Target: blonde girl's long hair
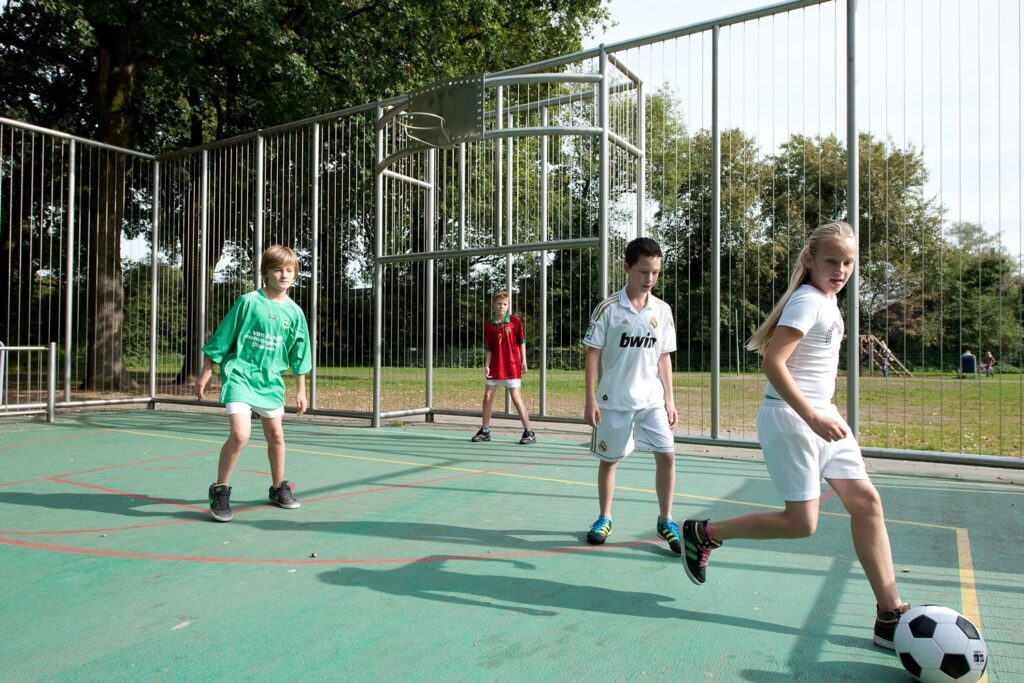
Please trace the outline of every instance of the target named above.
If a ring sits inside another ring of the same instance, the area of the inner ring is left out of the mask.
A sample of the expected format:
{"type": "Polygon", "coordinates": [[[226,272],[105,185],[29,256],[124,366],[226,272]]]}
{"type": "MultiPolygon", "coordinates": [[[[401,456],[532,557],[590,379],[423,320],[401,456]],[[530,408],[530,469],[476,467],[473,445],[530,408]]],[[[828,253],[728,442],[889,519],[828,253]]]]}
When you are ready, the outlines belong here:
{"type": "Polygon", "coordinates": [[[776,328],[786,304],[796,290],[810,280],[810,273],[805,264],[805,259],[812,259],[818,252],[825,240],[834,238],[855,240],[855,235],[851,226],[847,222],[837,221],[821,225],[813,231],[798,257],[797,262],[791,274],[788,288],[776,304],[764,322],[754,333],[745,345],[748,350],[755,351],[763,355],[776,328]]]}

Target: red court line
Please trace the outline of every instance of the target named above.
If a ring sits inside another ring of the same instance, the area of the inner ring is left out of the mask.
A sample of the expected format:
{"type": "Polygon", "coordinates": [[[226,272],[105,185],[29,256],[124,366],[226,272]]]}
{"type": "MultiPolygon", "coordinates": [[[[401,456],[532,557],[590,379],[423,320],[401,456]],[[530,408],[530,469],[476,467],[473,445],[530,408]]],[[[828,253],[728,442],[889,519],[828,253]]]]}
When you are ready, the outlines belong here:
{"type": "Polygon", "coordinates": [[[10,482],[0,483],[0,488],[36,481],[42,481],[54,478],[69,477],[83,474],[134,466],[148,463],[165,461],[180,458],[190,457],[212,451],[214,449],[209,448],[185,453],[146,459],[107,466],[53,475],[32,478],[10,482]]]}
{"type": "Polygon", "coordinates": [[[118,490],[55,477],[47,477],[48,481],[67,484],[114,494],[119,496],[140,499],[160,504],[175,506],[200,512],[206,512],[208,508],[153,497],[147,495],[118,490]]]}
{"type": "Polygon", "coordinates": [[[822,504],[826,502],[830,499],[835,496],[835,491],[831,489],[828,491],[819,498],[819,504],[822,504]]]}
{"type": "Polygon", "coordinates": [[[20,547],[66,553],[130,559],[143,559],[167,561],[239,564],[331,565],[398,564],[425,563],[451,561],[484,561],[498,559],[510,559],[585,552],[597,552],[603,549],[636,547],[660,542],[662,539],[625,542],[595,546],[583,545],[552,549],[501,553],[491,553],[483,555],[452,555],[400,558],[318,559],[219,558],[199,556],[152,554],[77,548],[36,543],[0,538],[0,543],[20,547]]]}
{"type": "MultiPolygon", "coordinates": [[[[66,535],[96,533],[106,533],[141,529],[203,521],[208,521],[208,517],[204,516],[188,519],[169,520],[144,524],[100,528],[33,531],[2,531],[3,535],[11,536],[54,535],[66,535]]],[[[460,473],[456,475],[363,490],[304,500],[303,504],[343,497],[347,497],[401,488],[408,488],[457,478],[489,473],[565,460],[565,457],[484,471],[460,473]]],[[[143,497],[136,494],[125,493],[77,482],[52,478],[45,478],[56,482],[103,490],[109,492],[136,497],[143,497]]],[[[235,509],[235,515],[256,510],[272,508],[271,504],[235,509]]],[[[167,503],[206,513],[208,508],[178,503],[167,503]]]]}

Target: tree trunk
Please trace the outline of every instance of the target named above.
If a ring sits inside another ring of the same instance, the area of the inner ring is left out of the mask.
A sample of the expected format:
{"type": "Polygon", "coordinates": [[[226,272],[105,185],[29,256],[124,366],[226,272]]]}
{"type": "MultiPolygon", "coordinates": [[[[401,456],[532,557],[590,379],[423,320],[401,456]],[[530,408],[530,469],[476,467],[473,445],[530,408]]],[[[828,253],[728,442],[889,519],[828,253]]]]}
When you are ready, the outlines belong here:
{"type": "MultiPolygon", "coordinates": [[[[111,151],[99,153],[98,186],[92,211],[91,227],[92,247],[89,254],[88,295],[90,321],[87,339],[86,374],[83,389],[123,390],[136,388],[136,383],[128,376],[123,363],[123,287],[121,263],[121,227],[125,211],[126,162],[123,154],[111,151]]],[[[93,96],[97,106],[100,140],[126,148],[133,119],[131,106],[135,66],[132,59],[129,31],[122,26],[98,26],[96,32],[98,42],[96,79],[93,85],[93,96]]]]}

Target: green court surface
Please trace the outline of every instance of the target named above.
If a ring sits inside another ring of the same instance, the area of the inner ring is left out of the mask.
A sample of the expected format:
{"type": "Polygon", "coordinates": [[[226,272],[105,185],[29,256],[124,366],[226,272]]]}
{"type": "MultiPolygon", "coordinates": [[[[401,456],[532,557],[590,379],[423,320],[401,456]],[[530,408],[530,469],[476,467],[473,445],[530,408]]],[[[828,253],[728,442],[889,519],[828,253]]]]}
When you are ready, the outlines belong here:
{"type": "MultiPolygon", "coordinates": [[[[164,411],[124,411],[62,415],[56,423],[0,420],[0,617],[5,625],[0,645],[6,681],[217,680],[470,681],[910,681],[895,655],[870,644],[874,602],[850,543],[847,516],[826,487],[817,535],[796,541],[732,541],[712,556],[705,587],[691,585],[677,557],[655,535],[654,462],[649,454],[636,454],[620,465],[612,536],[604,547],[587,546],[584,532],[596,515],[596,464],[587,454],[582,434],[547,435],[541,424],[536,445],[518,446],[516,429],[496,431],[492,444],[470,444],[472,431],[390,427],[376,430],[287,417],[288,473],[303,507],[290,511],[267,506],[268,465],[258,424],[233,476],[235,520],[225,525],[209,520],[206,494],[228,426],[222,415],[164,411]]],[[[874,473],[885,504],[901,593],[911,604],[934,603],[954,607],[978,623],[990,649],[989,681],[1024,681],[1022,554],[1024,487],[991,473],[976,480],[874,473]]],[[[720,517],[779,504],[762,463],[749,459],[708,457],[680,444],[675,517],[720,517]]]]}

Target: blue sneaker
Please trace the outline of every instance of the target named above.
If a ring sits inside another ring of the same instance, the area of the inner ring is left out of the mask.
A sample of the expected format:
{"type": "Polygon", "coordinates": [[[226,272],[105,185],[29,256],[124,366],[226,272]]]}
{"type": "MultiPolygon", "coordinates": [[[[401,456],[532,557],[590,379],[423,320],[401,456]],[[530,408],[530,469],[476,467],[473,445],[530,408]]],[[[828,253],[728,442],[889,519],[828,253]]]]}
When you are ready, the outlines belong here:
{"type": "Polygon", "coordinates": [[[657,531],[658,535],[667,541],[671,551],[677,555],[681,555],[680,534],[679,528],[676,522],[671,519],[664,519],[659,517],[657,523],[657,531]]]}
{"type": "Polygon", "coordinates": [[[600,545],[604,543],[608,535],[610,535],[612,527],[612,519],[601,516],[591,526],[587,536],[588,543],[595,545],[600,545]]]}

